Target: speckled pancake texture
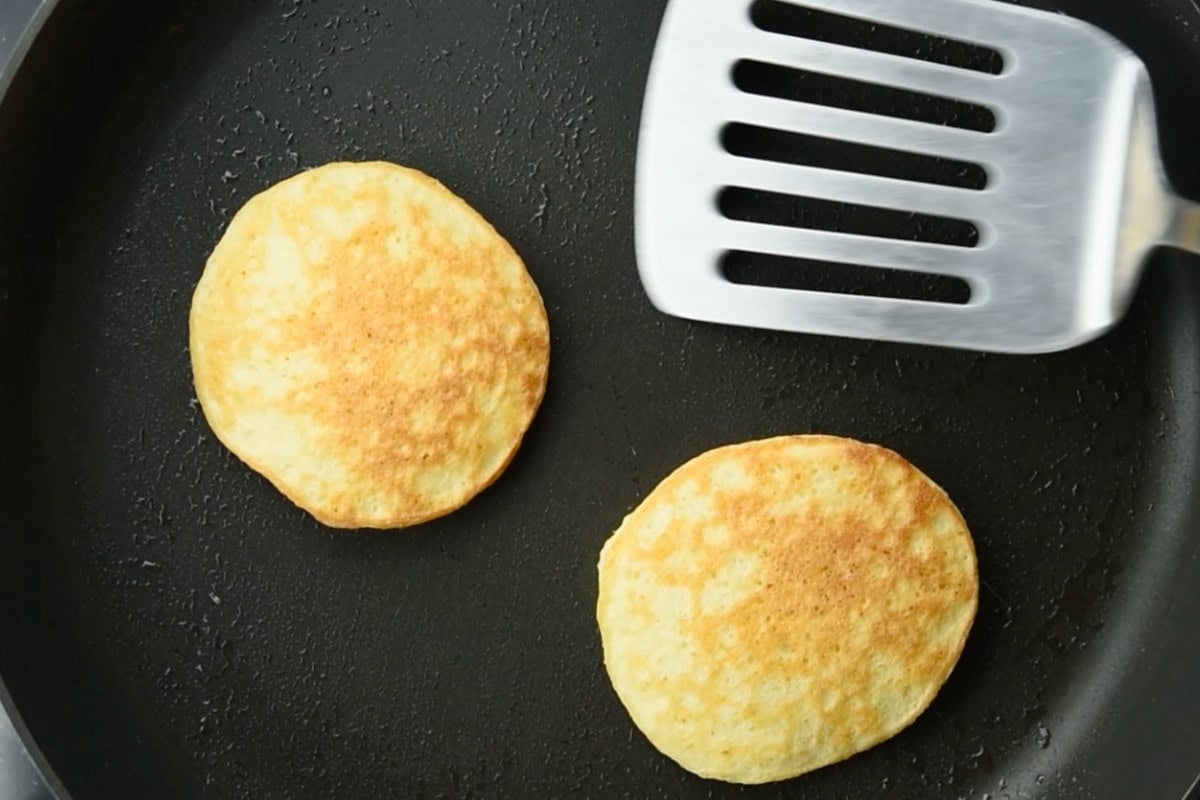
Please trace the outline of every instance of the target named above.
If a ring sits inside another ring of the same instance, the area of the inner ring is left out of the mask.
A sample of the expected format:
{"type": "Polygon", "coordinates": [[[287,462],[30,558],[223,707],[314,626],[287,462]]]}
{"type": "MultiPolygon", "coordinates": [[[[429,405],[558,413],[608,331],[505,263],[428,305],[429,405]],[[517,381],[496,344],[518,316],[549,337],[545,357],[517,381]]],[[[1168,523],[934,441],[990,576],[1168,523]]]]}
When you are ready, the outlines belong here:
{"type": "Polygon", "coordinates": [[[543,397],[549,357],[548,323],[538,290],[515,251],[481,216],[437,181],[413,169],[380,163],[334,163],[296,175],[254,196],[237,212],[210,257],[194,293],[190,318],[190,347],[196,394],[215,435],[234,453],[322,523],[338,527],[400,528],[438,517],[460,507],[498,477],[513,456],[543,397]]]}
{"type": "Polygon", "coordinates": [[[666,478],[626,519],[605,545],[600,558],[597,614],[606,668],[617,693],[635,723],[657,749],[697,775],[734,782],[757,783],[786,779],[846,758],[897,734],[927,708],[955,665],[975,616],[978,591],[976,559],[970,534],[959,511],[939,487],[899,455],[881,447],[829,436],[788,436],[719,448],[691,460],[666,478]]]}

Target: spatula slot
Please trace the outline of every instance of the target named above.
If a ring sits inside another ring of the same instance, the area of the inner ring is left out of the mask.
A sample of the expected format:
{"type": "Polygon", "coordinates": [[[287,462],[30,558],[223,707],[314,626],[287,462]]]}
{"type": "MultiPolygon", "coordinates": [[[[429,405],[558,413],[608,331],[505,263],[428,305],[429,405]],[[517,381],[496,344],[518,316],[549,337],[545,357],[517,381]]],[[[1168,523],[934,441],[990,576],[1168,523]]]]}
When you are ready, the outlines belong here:
{"type": "Polygon", "coordinates": [[[920,241],[974,249],[979,243],[979,229],[970,221],[919,213],[754,190],[737,187],[727,187],[718,194],[718,208],[723,215],[730,219],[787,227],[827,231],[907,241],[920,241]]]}
{"type": "Polygon", "coordinates": [[[733,68],[733,83],[742,91],[758,95],[928,123],[988,133],[996,130],[996,116],[990,109],[976,104],[827,74],[750,60],[738,60],[733,68]]]}
{"type": "Polygon", "coordinates": [[[988,173],[982,166],[969,162],[902,151],[733,122],[722,130],[722,143],[727,152],[735,155],[770,161],[822,168],[974,190],[984,190],[988,184],[988,173]]]}
{"type": "Polygon", "coordinates": [[[751,20],[761,30],[885,53],[995,75],[1001,74],[1006,66],[1001,52],[985,46],[841,15],[779,0],[756,0],[751,7],[751,20]]]}
{"type": "Polygon", "coordinates": [[[971,301],[971,287],[965,280],[951,276],[922,273],[899,269],[869,267],[856,264],[837,263],[732,250],[723,256],[720,267],[725,278],[732,283],[785,289],[817,291],[829,293],[964,305],[971,301]]]}

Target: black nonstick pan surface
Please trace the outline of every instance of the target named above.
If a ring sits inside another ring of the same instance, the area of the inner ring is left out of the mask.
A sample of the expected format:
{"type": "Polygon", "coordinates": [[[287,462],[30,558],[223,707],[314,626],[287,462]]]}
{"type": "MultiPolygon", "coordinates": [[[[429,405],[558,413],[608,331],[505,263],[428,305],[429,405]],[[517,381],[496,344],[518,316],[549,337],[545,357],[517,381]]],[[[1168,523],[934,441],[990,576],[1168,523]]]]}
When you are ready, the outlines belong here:
{"type": "MultiPolygon", "coordinates": [[[[1200,451],[1200,268],[1182,255],[1156,254],[1128,319],[1105,338],[1067,354],[1009,357],[700,325],[659,315],[648,303],[635,276],[632,219],[634,155],[644,81],[663,2],[238,0],[59,1],[0,107],[0,696],[63,793],[75,798],[664,797],[895,798],[1182,798],[1200,768],[1200,503],[1195,462],[1200,451]],[[625,513],[675,465],[714,445],[789,432],[832,432],[880,442],[903,453],[948,489],[974,530],[982,579],[979,617],[959,666],[929,711],[904,733],[865,754],[787,783],[745,788],[699,780],[660,756],[632,726],[605,678],[593,614],[597,551],[625,513]],[[380,157],[429,171],[471,202],[516,245],[542,290],[552,323],[553,359],[546,401],[513,465],[493,487],[449,518],[401,532],[338,532],[322,528],[224,450],[210,433],[194,401],[187,349],[187,307],[206,256],[239,204],[274,181],[329,160],[380,157]]],[[[1144,55],[1154,76],[1169,172],[1182,192],[1200,198],[1200,12],[1187,0],[1065,0],[1056,7],[1106,26],[1144,55]]]]}

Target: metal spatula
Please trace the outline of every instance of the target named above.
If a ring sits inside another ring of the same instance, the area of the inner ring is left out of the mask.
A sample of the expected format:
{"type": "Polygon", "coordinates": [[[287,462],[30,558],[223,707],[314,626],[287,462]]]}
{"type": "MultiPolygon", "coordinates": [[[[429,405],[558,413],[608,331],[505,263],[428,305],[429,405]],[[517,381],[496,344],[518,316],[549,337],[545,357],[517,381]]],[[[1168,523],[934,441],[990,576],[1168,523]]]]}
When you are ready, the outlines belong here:
{"type": "Polygon", "coordinates": [[[1123,315],[1149,250],[1162,244],[1200,251],[1200,210],[1173,195],[1160,167],[1150,80],[1140,59],[1112,37],[1081,20],[989,0],[810,0],[796,5],[888,27],[991,48],[1004,62],[995,74],[761,29],[752,21],[749,0],[672,0],[664,17],[648,83],[638,154],[636,193],[636,240],[640,277],[655,306],[668,313],[688,318],[766,328],[1007,352],[1043,352],[1068,348],[1100,334],[1123,315]],[[981,190],[735,155],[722,146],[722,132],[732,123],[980,165],[988,182],[981,190]],[[994,131],[976,130],[750,93],[737,88],[733,72],[743,62],[773,65],[972,104],[994,113],[994,131]],[[729,281],[721,264],[730,252],[779,256],[961,278],[970,286],[970,300],[961,304],[751,285],[729,281]],[[717,198],[730,187],[878,209],[970,221],[978,232],[974,246],[798,227],[731,218],[722,212],[717,198]]]}

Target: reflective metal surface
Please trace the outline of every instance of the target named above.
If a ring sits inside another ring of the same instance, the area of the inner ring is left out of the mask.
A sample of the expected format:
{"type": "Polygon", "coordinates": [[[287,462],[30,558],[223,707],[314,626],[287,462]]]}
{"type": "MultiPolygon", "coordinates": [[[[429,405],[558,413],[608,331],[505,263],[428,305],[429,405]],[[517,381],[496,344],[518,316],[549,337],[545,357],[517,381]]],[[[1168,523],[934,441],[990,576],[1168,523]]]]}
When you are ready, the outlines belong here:
{"type": "Polygon", "coordinates": [[[752,20],[749,2],[673,1],[664,19],[648,85],[638,154],[636,231],[639,270],[650,299],[663,311],[688,318],[765,328],[1016,353],[1049,352],[1075,346],[1104,332],[1123,316],[1148,250],[1162,243],[1196,250],[1200,237],[1195,210],[1170,191],[1159,164],[1150,81],[1138,56],[1099,28],[1073,18],[986,0],[807,0],[803,3],[837,15],[988,48],[1004,59],[996,74],[872,50],[870,40],[850,46],[765,30],[752,20]],[[989,180],[981,190],[734,154],[721,144],[730,123],[982,166],[989,180]],[[811,260],[834,265],[952,277],[968,283],[971,298],[963,304],[768,285],[729,281],[721,264],[730,253],[811,260]],[[967,129],[890,115],[875,108],[851,110],[832,99],[813,102],[745,89],[735,75],[746,64],[930,98],[942,98],[991,112],[993,129],[967,129]],[[731,214],[719,199],[728,190],[890,214],[897,212],[972,224],[979,235],[973,243],[952,245],[921,235],[884,235],[731,214]]]}

